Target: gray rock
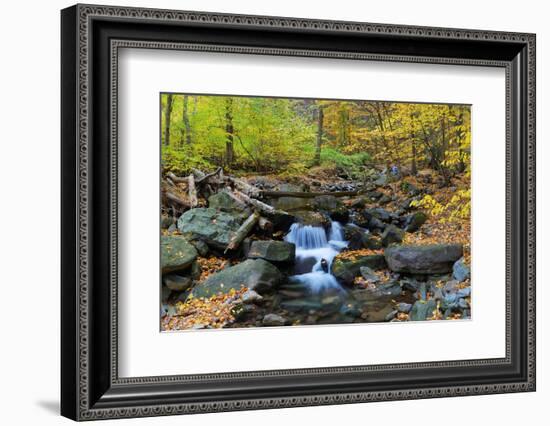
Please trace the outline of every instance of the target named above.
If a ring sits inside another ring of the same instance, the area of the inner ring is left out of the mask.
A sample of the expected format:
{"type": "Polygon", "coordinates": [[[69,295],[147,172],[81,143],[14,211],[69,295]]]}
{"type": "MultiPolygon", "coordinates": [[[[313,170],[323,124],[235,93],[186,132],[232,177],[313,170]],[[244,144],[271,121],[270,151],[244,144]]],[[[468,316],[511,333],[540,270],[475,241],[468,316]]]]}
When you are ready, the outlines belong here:
{"type": "Polygon", "coordinates": [[[177,313],[175,306],[171,305],[166,305],[166,310],[165,312],[167,316],[175,316],[177,313]]]}
{"type": "Polygon", "coordinates": [[[421,321],[425,320],[433,315],[433,311],[436,309],[437,305],[435,300],[431,299],[427,301],[420,300],[414,303],[410,313],[410,317],[411,321],[421,321]]]}
{"type": "Polygon", "coordinates": [[[262,324],[266,326],[283,326],[287,323],[286,319],[279,315],[275,314],[268,314],[264,316],[262,320],[262,324]]]}
{"type": "Polygon", "coordinates": [[[174,221],[172,217],[167,215],[162,215],[161,218],[161,228],[163,229],[167,229],[172,225],[174,221]]]}
{"type": "Polygon", "coordinates": [[[161,302],[165,304],[166,304],[169,297],[171,293],[171,290],[165,286],[161,286],[161,302]]]}
{"type": "Polygon", "coordinates": [[[355,278],[360,275],[360,268],[366,266],[373,269],[381,269],[386,266],[384,256],[382,255],[369,255],[365,256],[360,256],[353,259],[343,259],[337,258],[333,261],[332,268],[332,273],[341,284],[352,285],[355,278]]]}
{"type": "Polygon", "coordinates": [[[420,283],[420,284],[418,292],[421,300],[426,300],[427,298],[427,284],[424,282],[420,283]]]}
{"type": "Polygon", "coordinates": [[[386,175],[385,174],[381,174],[374,182],[375,185],[378,186],[384,186],[388,183],[388,179],[386,175]]]}
{"type": "Polygon", "coordinates": [[[400,282],[393,281],[389,281],[376,287],[376,291],[381,295],[379,296],[390,296],[395,297],[401,294],[402,290],[402,288],[399,283],[400,282]]]}
{"type": "Polygon", "coordinates": [[[457,292],[458,297],[460,297],[464,298],[465,297],[469,297],[471,293],[471,287],[464,287],[466,288],[459,289],[457,292]]]}
{"type": "Polygon", "coordinates": [[[185,270],[190,267],[192,263],[196,260],[198,254],[194,246],[187,241],[184,237],[175,235],[173,236],[163,236],[161,238],[161,269],[163,274],[172,272],[185,270]]]}
{"type": "Polygon", "coordinates": [[[398,207],[404,211],[406,211],[410,209],[410,205],[413,200],[412,198],[408,198],[403,200],[398,203],[398,207]]]}
{"type": "Polygon", "coordinates": [[[423,224],[427,221],[427,215],[422,212],[416,212],[406,217],[405,222],[405,231],[410,233],[418,231],[423,224]]]}
{"type": "Polygon", "coordinates": [[[192,239],[198,239],[202,240],[211,246],[220,249],[224,249],[227,245],[242,222],[242,218],[237,217],[228,213],[222,212],[212,208],[195,208],[184,213],[178,220],[178,228],[181,233],[185,235],[189,235],[192,239]]]}
{"type": "Polygon", "coordinates": [[[192,291],[193,297],[209,297],[220,292],[225,293],[232,289],[239,290],[242,286],[261,294],[267,292],[277,287],[283,277],[280,271],[270,263],[262,259],[249,259],[234,266],[229,267],[211,275],[202,283],[195,286],[192,291]]]}
{"type": "Polygon", "coordinates": [[[182,276],[174,274],[169,274],[164,276],[163,277],[163,282],[167,288],[173,291],[180,292],[185,290],[189,288],[192,284],[192,279],[189,277],[182,276]]]}
{"type": "Polygon", "coordinates": [[[360,268],[360,273],[363,278],[368,281],[371,282],[375,283],[380,281],[379,275],[375,274],[374,270],[370,268],[367,266],[363,266],[361,267],[360,268]]]}
{"type": "Polygon", "coordinates": [[[296,262],[294,266],[294,274],[297,275],[306,273],[311,272],[313,267],[317,262],[317,258],[313,257],[299,257],[296,262]]]}
{"type": "Polygon", "coordinates": [[[329,223],[328,218],[323,214],[319,212],[307,210],[301,210],[299,211],[295,211],[294,214],[296,218],[296,221],[304,225],[321,226],[326,227],[329,223]]]}
{"type": "Polygon", "coordinates": [[[358,305],[354,303],[347,303],[342,305],[339,312],[343,315],[349,316],[353,318],[357,318],[361,316],[362,312],[362,311],[358,305]]]}
{"type": "Polygon", "coordinates": [[[464,259],[465,258],[461,258],[454,263],[453,268],[453,278],[458,281],[460,282],[465,281],[465,280],[470,278],[470,268],[465,264],[464,259]]]}
{"type": "Polygon", "coordinates": [[[458,304],[459,308],[464,309],[468,309],[470,305],[469,304],[465,299],[461,298],[460,298],[458,302],[458,304]]]}
{"type": "Polygon", "coordinates": [[[382,248],[382,244],[379,238],[371,234],[367,230],[355,225],[348,224],[344,228],[344,236],[348,244],[348,249],[355,250],[365,248],[374,249],[378,249],[382,248]]]}
{"type": "Polygon", "coordinates": [[[413,305],[408,303],[407,303],[402,302],[397,304],[397,308],[398,312],[405,313],[409,313],[411,310],[413,305]]]}
{"type": "Polygon", "coordinates": [[[387,247],[392,244],[397,243],[402,243],[404,235],[404,231],[397,227],[393,225],[387,225],[381,236],[381,241],[383,246],[387,247]]]}
{"type": "Polygon", "coordinates": [[[458,292],[459,288],[458,289],[459,282],[456,280],[451,280],[446,282],[443,288],[444,293],[449,294],[454,294],[458,292]]]}
{"type": "Polygon", "coordinates": [[[313,205],[316,209],[329,211],[334,210],[340,207],[341,203],[335,196],[329,195],[321,195],[323,196],[318,196],[313,199],[313,205]]]}
{"type": "Polygon", "coordinates": [[[371,191],[366,194],[366,198],[370,199],[371,201],[375,201],[380,199],[385,195],[381,192],[377,191],[371,191]]]}
{"type": "Polygon", "coordinates": [[[332,295],[334,296],[328,296],[321,299],[321,302],[323,306],[323,308],[338,308],[341,306],[342,302],[342,298],[337,295],[332,295]]]}
{"type": "Polygon", "coordinates": [[[208,204],[210,208],[214,208],[221,211],[231,213],[240,217],[244,219],[244,218],[248,217],[251,213],[250,209],[243,203],[239,202],[229,195],[226,191],[222,190],[208,198],[208,204]]]}
{"type": "Polygon", "coordinates": [[[280,306],[281,308],[291,312],[305,312],[316,311],[322,308],[323,304],[319,301],[306,298],[301,298],[299,299],[289,300],[281,302],[280,306]]]}
{"type": "Polygon", "coordinates": [[[384,230],[386,226],[386,224],[379,219],[373,216],[374,217],[371,217],[368,223],[368,229],[374,231],[380,230],[384,230]]]}
{"type": "Polygon", "coordinates": [[[276,263],[292,263],[295,259],[295,244],[284,241],[278,241],[270,240],[266,241],[258,240],[254,240],[251,244],[247,254],[247,258],[255,259],[259,258],[276,263]]]}
{"type": "Polygon", "coordinates": [[[385,321],[389,321],[388,322],[395,318],[398,313],[398,311],[396,310],[392,310],[392,311],[388,313],[385,317],[385,321]]]}
{"type": "Polygon", "coordinates": [[[364,248],[372,249],[373,250],[377,250],[382,248],[382,242],[380,238],[373,235],[369,233],[364,233],[362,239],[362,243],[364,248]]]}
{"type": "Polygon", "coordinates": [[[401,284],[404,290],[407,290],[411,292],[417,292],[420,286],[420,283],[414,279],[412,278],[406,277],[401,280],[401,284]]]}
{"type": "Polygon", "coordinates": [[[382,221],[388,223],[391,221],[393,214],[386,210],[378,207],[378,208],[365,209],[365,213],[382,221]]]}
{"type": "Polygon", "coordinates": [[[442,300],[444,297],[443,293],[441,288],[436,287],[432,287],[431,290],[434,299],[437,300],[442,300]]]}
{"type": "Polygon", "coordinates": [[[450,293],[445,295],[444,296],[441,304],[441,308],[444,310],[450,310],[458,307],[458,304],[460,299],[457,295],[456,293],[450,293]]]}
{"type": "Polygon", "coordinates": [[[263,297],[253,290],[247,290],[241,297],[242,302],[245,304],[259,303],[263,301],[263,297]]]}
{"type": "Polygon", "coordinates": [[[273,224],[273,231],[281,231],[286,233],[290,227],[296,220],[295,216],[281,210],[277,210],[272,213],[268,215],[273,224]]]}
{"type": "Polygon", "coordinates": [[[196,249],[201,256],[204,256],[208,254],[209,248],[207,244],[204,241],[200,240],[193,240],[195,241],[191,241],[191,243],[196,249]]]}
{"type": "Polygon", "coordinates": [[[350,210],[345,206],[342,205],[338,207],[329,211],[328,212],[329,216],[332,220],[337,221],[341,223],[346,223],[349,221],[350,215],[350,210]]]}
{"type": "Polygon", "coordinates": [[[234,306],[233,306],[230,311],[233,316],[236,320],[241,320],[251,314],[255,313],[256,310],[254,306],[250,305],[242,304],[238,304],[234,306]]]}
{"type": "Polygon", "coordinates": [[[392,200],[393,199],[389,196],[384,194],[378,201],[379,204],[381,205],[385,205],[391,202],[392,200]]]}
{"type": "Polygon", "coordinates": [[[454,263],[462,256],[463,250],[462,245],[458,244],[435,244],[437,245],[413,246],[409,245],[391,246],[385,249],[385,259],[390,269],[395,272],[417,274],[429,274],[446,273],[451,271],[454,263]]]}

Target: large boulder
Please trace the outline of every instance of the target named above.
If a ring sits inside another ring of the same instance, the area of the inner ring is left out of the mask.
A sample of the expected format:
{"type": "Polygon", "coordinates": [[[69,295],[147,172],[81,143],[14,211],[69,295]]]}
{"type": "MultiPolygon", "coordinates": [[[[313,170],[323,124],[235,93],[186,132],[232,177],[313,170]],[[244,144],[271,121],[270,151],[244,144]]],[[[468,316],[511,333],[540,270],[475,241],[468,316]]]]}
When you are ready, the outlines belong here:
{"type": "Polygon", "coordinates": [[[416,212],[406,217],[404,225],[404,230],[411,233],[417,231],[425,223],[427,219],[427,215],[422,212],[416,212]]]}
{"type": "Polygon", "coordinates": [[[405,232],[399,228],[391,224],[386,227],[381,236],[381,240],[384,247],[387,247],[394,243],[401,243],[404,237],[405,232]]]}
{"type": "Polygon", "coordinates": [[[177,225],[180,232],[192,239],[197,239],[202,240],[212,247],[224,250],[242,222],[242,218],[233,215],[225,212],[221,212],[213,208],[195,208],[184,213],[178,220],[177,225]]]}
{"type": "Polygon", "coordinates": [[[188,242],[183,236],[172,235],[174,236],[161,236],[161,270],[163,274],[185,270],[189,268],[196,259],[198,255],[197,251],[193,245],[188,242]]]}
{"type": "Polygon", "coordinates": [[[192,279],[187,276],[182,276],[174,274],[168,274],[163,277],[163,282],[166,287],[172,291],[181,292],[188,289],[192,284],[192,279]]]}
{"type": "Polygon", "coordinates": [[[276,210],[267,216],[269,217],[273,224],[273,231],[280,231],[285,233],[289,230],[291,226],[296,220],[295,216],[281,210],[276,210]]]}
{"type": "Polygon", "coordinates": [[[270,240],[266,241],[258,240],[252,241],[252,242],[248,251],[247,257],[253,259],[259,258],[276,263],[292,263],[295,259],[295,244],[284,241],[276,241],[270,240]]]}
{"type": "Polygon", "coordinates": [[[306,210],[296,211],[295,210],[294,214],[296,218],[296,221],[304,225],[319,226],[327,227],[329,225],[329,221],[327,217],[323,214],[319,212],[306,210]]]}
{"type": "Polygon", "coordinates": [[[208,203],[209,207],[238,216],[241,218],[245,218],[251,215],[250,209],[247,206],[233,198],[228,192],[222,190],[222,191],[210,196],[208,199],[208,203]]]}
{"type": "Polygon", "coordinates": [[[350,286],[354,283],[355,278],[361,275],[361,267],[368,267],[375,270],[384,268],[386,264],[383,255],[367,255],[363,256],[358,256],[354,258],[347,259],[339,258],[338,257],[333,261],[332,268],[332,273],[340,283],[350,286]]]}
{"type": "Polygon", "coordinates": [[[383,222],[389,223],[395,216],[393,213],[379,207],[375,208],[373,208],[365,209],[365,214],[369,215],[378,219],[382,221],[383,222]]]}
{"type": "Polygon", "coordinates": [[[423,321],[433,316],[433,312],[437,309],[437,304],[434,299],[426,300],[420,300],[415,302],[410,312],[410,321],[423,321]]]}
{"type": "Polygon", "coordinates": [[[451,272],[455,262],[462,257],[463,252],[463,248],[461,244],[433,244],[435,245],[416,246],[406,245],[396,246],[392,246],[385,249],[385,258],[388,265],[392,271],[401,273],[424,274],[441,274],[451,272]]]}
{"type": "Polygon", "coordinates": [[[234,266],[229,267],[211,275],[203,282],[194,287],[191,294],[195,297],[209,297],[221,292],[226,293],[232,289],[238,290],[242,287],[246,287],[260,294],[265,293],[277,287],[283,277],[280,271],[272,264],[262,259],[249,259],[234,266]]]}
{"type": "Polygon", "coordinates": [[[262,324],[266,326],[283,326],[287,323],[286,319],[279,315],[271,313],[264,316],[262,320],[262,324]]]}
{"type": "Polygon", "coordinates": [[[460,282],[465,281],[465,280],[470,278],[470,268],[466,264],[464,258],[461,258],[454,263],[453,268],[453,278],[458,281],[460,282]]]}
{"type": "Polygon", "coordinates": [[[382,248],[382,244],[379,238],[374,235],[370,233],[365,229],[351,224],[349,224],[344,227],[344,236],[348,244],[348,248],[352,250],[356,250],[366,248],[376,250],[382,248]]]}

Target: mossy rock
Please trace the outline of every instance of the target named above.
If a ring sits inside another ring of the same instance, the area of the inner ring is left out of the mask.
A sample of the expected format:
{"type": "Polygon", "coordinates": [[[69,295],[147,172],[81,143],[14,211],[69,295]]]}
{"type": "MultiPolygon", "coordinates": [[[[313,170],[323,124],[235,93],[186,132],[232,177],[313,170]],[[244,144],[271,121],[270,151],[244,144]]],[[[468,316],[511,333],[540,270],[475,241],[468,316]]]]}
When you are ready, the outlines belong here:
{"type": "Polygon", "coordinates": [[[197,258],[198,254],[194,246],[188,242],[183,236],[172,235],[174,236],[161,236],[161,269],[163,274],[185,270],[189,268],[197,258]]]}

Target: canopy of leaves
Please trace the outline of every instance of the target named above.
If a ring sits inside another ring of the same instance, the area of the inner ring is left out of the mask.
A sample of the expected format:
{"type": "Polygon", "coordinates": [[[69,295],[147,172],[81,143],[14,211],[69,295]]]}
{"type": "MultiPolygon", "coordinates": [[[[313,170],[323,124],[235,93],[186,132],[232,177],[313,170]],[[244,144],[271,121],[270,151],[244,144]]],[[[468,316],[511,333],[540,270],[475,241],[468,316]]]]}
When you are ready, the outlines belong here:
{"type": "Polygon", "coordinates": [[[374,165],[390,167],[397,166],[415,174],[418,170],[429,168],[437,172],[448,185],[455,174],[469,175],[471,133],[470,128],[470,107],[465,105],[429,104],[368,101],[352,101],[174,94],[162,94],[161,101],[162,157],[164,172],[170,171],[184,176],[194,168],[213,171],[218,165],[234,173],[264,173],[298,176],[312,166],[321,166],[332,168],[351,179],[361,179],[365,171],[374,165]]]}

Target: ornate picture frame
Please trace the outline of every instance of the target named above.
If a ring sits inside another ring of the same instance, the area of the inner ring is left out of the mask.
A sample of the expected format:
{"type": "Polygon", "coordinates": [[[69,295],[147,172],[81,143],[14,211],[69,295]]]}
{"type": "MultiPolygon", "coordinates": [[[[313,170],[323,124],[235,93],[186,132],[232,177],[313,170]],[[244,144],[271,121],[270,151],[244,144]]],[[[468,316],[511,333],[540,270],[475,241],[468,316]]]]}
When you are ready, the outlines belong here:
{"type": "Polygon", "coordinates": [[[517,33],[254,16],[87,5],[76,5],[61,11],[62,47],[62,272],[61,295],[62,343],[61,414],[75,420],[85,420],[288,407],[533,391],[535,387],[535,35],[517,33]],[[120,378],[118,372],[117,271],[117,204],[119,199],[117,182],[118,50],[122,48],[181,50],[416,63],[484,66],[504,68],[506,75],[506,357],[489,359],[353,366],[190,375],[120,378]]]}

